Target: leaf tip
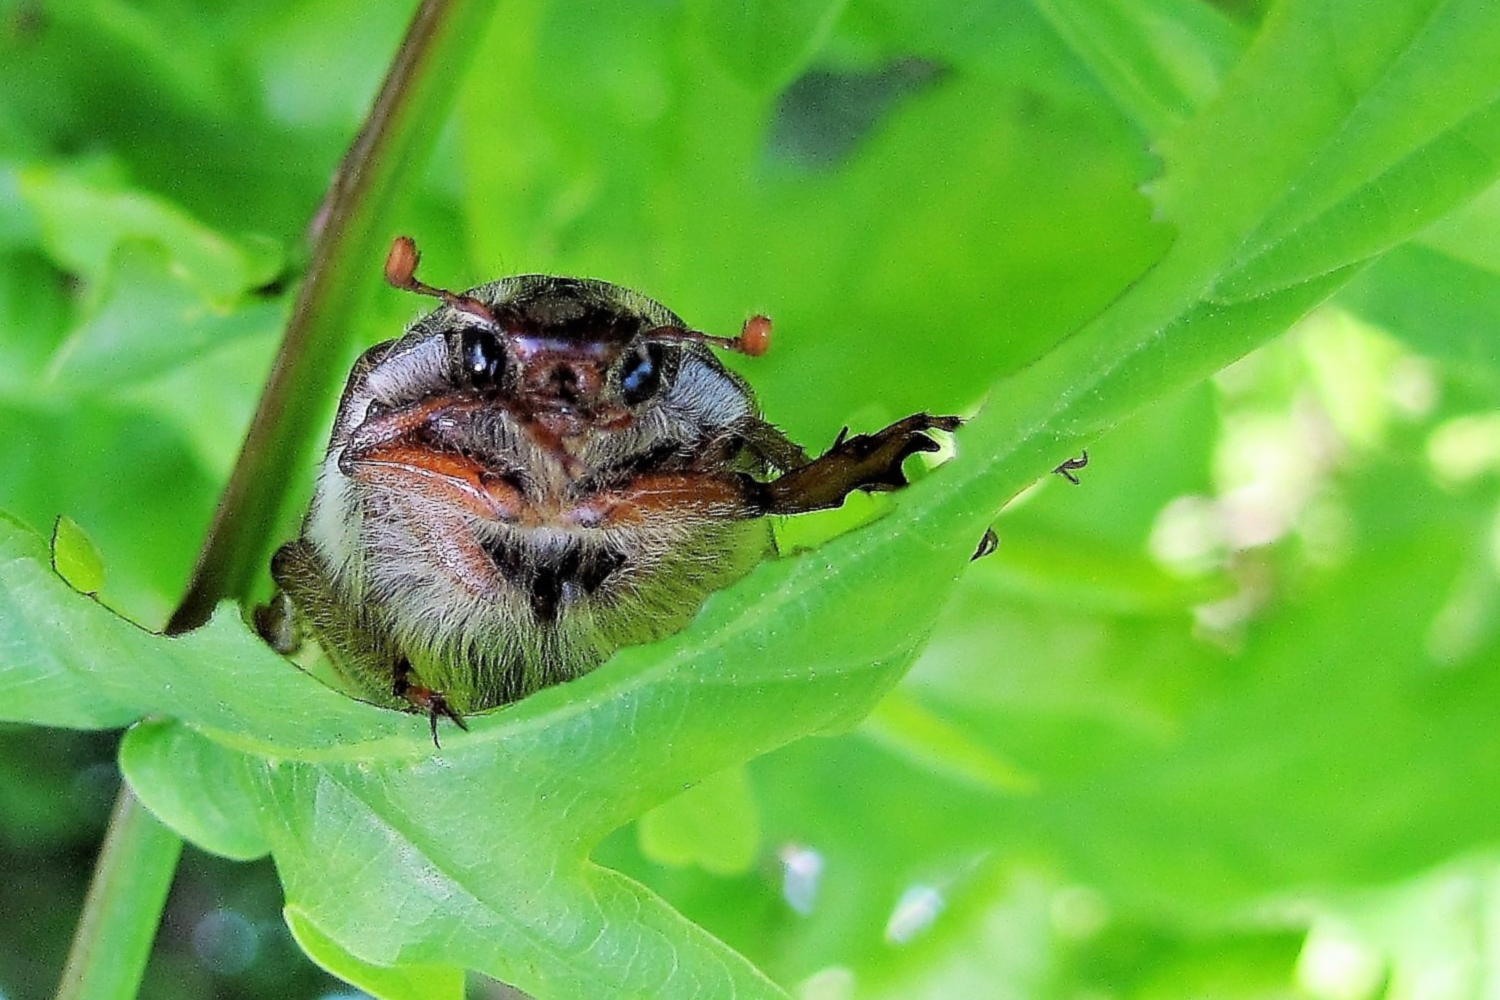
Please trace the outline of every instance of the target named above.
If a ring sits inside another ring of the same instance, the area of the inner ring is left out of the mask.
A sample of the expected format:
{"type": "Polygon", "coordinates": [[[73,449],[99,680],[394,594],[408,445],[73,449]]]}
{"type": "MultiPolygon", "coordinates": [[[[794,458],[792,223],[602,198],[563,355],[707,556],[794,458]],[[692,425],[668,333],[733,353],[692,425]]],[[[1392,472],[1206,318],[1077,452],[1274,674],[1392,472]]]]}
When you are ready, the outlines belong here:
{"type": "Polygon", "coordinates": [[[65,514],[60,514],[55,520],[50,543],[51,564],[54,571],[76,590],[88,596],[96,596],[102,587],[104,579],[104,562],[98,548],[82,527],[65,514]]]}

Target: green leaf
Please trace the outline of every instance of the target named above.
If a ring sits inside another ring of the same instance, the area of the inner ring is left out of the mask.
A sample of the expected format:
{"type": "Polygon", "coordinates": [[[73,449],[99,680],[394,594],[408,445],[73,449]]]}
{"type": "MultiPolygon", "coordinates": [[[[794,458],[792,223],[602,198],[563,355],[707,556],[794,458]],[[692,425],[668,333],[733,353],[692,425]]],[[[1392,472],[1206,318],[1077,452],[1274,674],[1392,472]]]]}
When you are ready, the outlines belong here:
{"type": "Polygon", "coordinates": [[[891,750],[946,776],[976,783],[990,791],[1008,795],[1029,793],[1035,786],[1035,779],[1014,764],[1003,759],[975,740],[960,727],[928,709],[899,689],[891,693],[876,706],[861,728],[862,733],[891,750]]]}
{"type": "Polygon", "coordinates": [[[21,394],[34,380],[64,335],[70,322],[68,301],[62,276],[35,250],[0,254],[0,333],[0,393],[7,397],[21,394]]]}
{"type": "Polygon", "coordinates": [[[295,939],[307,955],[330,973],[382,1000],[464,1000],[464,975],[461,969],[445,966],[404,964],[400,967],[384,966],[367,963],[344,951],[338,944],[321,932],[305,913],[294,907],[287,907],[283,913],[295,939]]]}
{"type": "Polygon", "coordinates": [[[1500,390],[1500,342],[1492,333],[1494,318],[1500,314],[1500,275],[1429,247],[1411,244],[1387,255],[1365,272],[1340,294],[1340,302],[1407,342],[1424,355],[1437,360],[1494,391],[1500,390]]]}
{"type": "Polygon", "coordinates": [[[1500,760],[1490,747],[1485,720],[1500,691],[1485,665],[1493,661],[1493,642],[1483,643],[1458,665],[1443,671],[1427,646],[1453,590],[1456,558],[1479,532],[1478,517],[1403,476],[1415,504],[1437,504],[1447,519],[1388,540],[1384,553],[1353,561],[1315,594],[1288,604],[1254,631],[1244,657],[1233,666],[1242,680],[1221,682],[1186,715],[1165,745],[1124,768],[1117,759],[1109,781],[1086,777],[1038,800],[1033,819],[1046,826],[1084,879],[1138,902],[1169,910],[1199,902],[1231,904],[1278,887],[1356,883],[1402,877],[1486,839],[1500,813],[1487,789],[1500,788],[1500,760]]]}
{"type": "Polygon", "coordinates": [[[1215,8],[1195,0],[1153,0],[1147,3],[1083,2],[1076,0],[1034,0],[1034,5],[1116,101],[1147,134],[1160,135],[1180,123],[1215,94],[1222,79],[1240,55],[1246,40],[1243,33],[1215,8]]]}
{"type": "Polygon", "coordinates": [[[847,0],[816,0],[812,2],[789,2],[785,0],[753,0],[749,2],[726,2],[722,0],[692,0],[690,12],[704,41],[726,70],[742,84],[754,90],[771,93],[779,90],[805,66],[825,40],[847,0]]]}
{"type": "Polygon", "coordinates": [[[213,303],[155,244],[127,241],[116,246],[102,279],[95,306],[55,353],[47,375],[61,393],[89,394],[135,382],[166,372],[211,349],[243,337],[274,333],[285,324],[285,304],[272,302],[231,309],[213,303]]]}
{"type": "Polygon", "coordinates": [[[100,598],[144,621],[158,620],[194,557],[197,539],[183,528],[204,523],[215,488],[176,428],[129,405],[78,398],[70,405],[55,405],[45,398],[0,405],[0,434],[7,446],[0,450],[0,507],[33,527],[49,527],[62,511],[86,526],[106,558],[110,569],[100,598]]]}
{"type": "Polygon", "coordinates": [[[216,299],[227,300],[269,281],[281,268],[281,259],[263,240],[241,244],[210,228],[166,200],[59,170],[38,167],[20,171],[17,180],[20,198],[35,216],[47,250],[60,265],[96,281],[104,274],[117,245],[129,239],[158,242],[198,287],[216,299]]]}
{"type": "Polygon", "coordinates": [[[203,849],[235,860],[251,860],[265,855],[270,849],[251,804],[253,800],[244,758],[174,721],[147,721],[131,727],[120,747],[120,765],[128,783],[145,805],[167,826],[203,849]],[[191,791],[191,802],[181,798],[191,791]]]}
{"type": "MultiPolygon", "coordinates": [[[[1189,407],[1153,427],[1192,453],[1195,468],[1130,480],[1128,438],[1095,459],[1081,497],[1059,482],[1028,502],[1073,507],[1073,528],[1104,521],[1096,536],[1018,526],[993,562],[968,569],[975,542],[1013,496],[1125,418],[1268,341],[1383,252],[1478,190],[1497,170],[1491,123],[1500,14],[1477,2],[1344,5],[1292,0],[1275,8],[1215,97],[1206,95],[1232,43],[1217,16],[1184,7],[908,10],[855,4],[831,30],[827,51],[876,70],[914,58],[932,73],[882,106],[831,163],[778,160],[771,125],[789,112],[777,94],[734,83],[683,8],[521,3],[496,21],[439,171],[452,190],[428,216],[459,278],[507,269],[600,274],[660,296],[704,329],[730,331],[752,309],[776,312],[778,346],[752,373],[768,414],[816,449],[848,421],[862,429],[916,409],[983,409],[955,438],[956,458],[891,500],[885,515],[797,557],[770,562],[708,603],[688,631],[626,652],[594,674],[478,719],[434,750],[421,719],[351,702],[268,652],[231,610],[184,638],[152,636],[71,590],[52,572],[42,539],[0,521],[0,713],[33,723],[106,727],[157,715],[126,741],[126,767],[167,821],[213,850],[274,853],[292,920],[333,966],[476,968],[548,1000],[562,996],[784,996],[756,967],[638,883],[594,859],[605,839],[690,786],[811,734],[845,732],[872,711],[922,650],[945,608],[957,607],[910,697],[891,702],[859,736],[787,749],[751,771],[766,852],[813,835],[829,844],[828,915],[781,932],[736,938],[785,984],[844,960],[879,969],[891,907],[911,885],[963,887],[998,849],[1040,859],[1123,900],[1217,912],[1303,880],[1390,877],[1470,846],[1494,828],[1493,802],[1459,781],[1495,784],[1493,754],[1478,740],[1493,694],[1471,660],[1423,674],[1424,642],[1476,528],[1398,472],[1356,521],[1390,548],[1350,563],[1326,591],[1310,571],[1234,662],[1188,638],[1183,609],[1209,593],[1164,577],[1129,548],[1178,491],[1204,488],[1212,414],[1189,407]],[[1175,232],[1150,223],[1135,186],[1149,169],[1139,128],[1186,122],[1166,138],[1155,200],[1175,232]],[[1036,781],[1032,795],[995,794],[1020,775],[1036,781]],[[864,845],[883,865],[842,867],[864,845]],[[1163,16],[1194,40],[1178,51],[1163,16]],[[1443,824],[1405,823],[1428,810],[1443,824]]],[[[41,171],[25,191],[56,261],[98,279],[125,234],[156,241],[204,287],[242,290],[257,267],[236,258],[242,248],[156,197],[41,171]],[[79,205],[109,221],[90,233],[79,205]]],[[[77,476],[97,491],[138,453],[102,433],[120,411],[73,400],[67,413],[86,427],[77,476]]],[[[28,454],[56,449],[55,413],[27,413],[28,454]]],[[[141,541],[142,562],[166,580],[173,548],[141,541]]],[[[158,259],[144,289],[181,305],[158,259]]],[[[796,68],[798,45],[775,43],[762,58],[796,68]]],[[[204,492],[187,475],[157,477],[176,493],[204,492]]],[[[49,496],[28,486],[27,516],[49,496]]]]}
{"type": "Polygon", "coordinates": [[[0,690],[5,694],[0,718],[45,725],[115,727],[152,712],[199,724],[226,742],[281,750],[345,745],[356,729],[350,719],[374,715],[378,723],[368,733],[421,732],[417,721],[361,706],[301,673],[251,635],[234,613],[220,615],[213,625],[176,640],[152,634],[78,594],[52,571],[45,542],[13,520],[0,515],[0,637],[0,690]]]}
{"type": "Polygon", "coordinates": [[[1500,111],[1500,70],[1488,56],[1500,30],[1486,4],[1454,0],[1368,8],[1312,1],[1279,7],[1218,98],[1204,113],[1162,144],[1166,170],[1156,189],[1156,202],[1198,250],[1222,254],[1233,240],[1235,279],[1220,278],[1219,296],[1239,298],[1314,279],[1384,250],[1478,192],[1493,178],[1500,140],[1495,117],[1500,111]],[[1267,106],[1282,110],[1273,142],[1262,142],[1267,106]],[[1224,184],[1230,168],[1237,183],[1224,184]]]}
{"type": "Polygon", "coordinates": [[[49,550],[42,539],[0,514],[0,705],[6,719],[76,727],[106,727],[122,725],[136,716],[132,707],[111,702],[98,684],[78,677],[91,635],[87,630],[70,636],[66,629],[52,630],[45,621],[54,607],[69,607],[83,615],[111,613],[83,597],[52,570],[49,550]]]}
{"type": "MultiPolygon", "coordinates": [[[[1113,109],[1070,89],[1026,107],[1011,79],[947,69],[976,47],[997,61],[1033,65],[1041,51],[1066,68],[1066,51],[1022,30],[1047,28],[984,7],[920,12],[902,5],[880,14],[911,19],[879,27],[881,49],[898,69],[913,54],[940,75],[927,85],[907,89],[858,137],[836,171],[803,169],[771,159],[778,101],[727,81],[666,9],[607,14],[583,5],[520,5],[502,11],[485,46],[508,66],[499,78],[474,77],[465,95],[462,153],[467,174],[488,180],[466,190],[465,212],[479,275],[497,268],[601,275],[660,298],[700,329],[729,333],[756,310],[777,321],[773,352],[743,365],[771,418],[816,449],[858,416],[858,430],[918,409],[967,409],[1001,376],[1035,359],[1109,302],[1161,252],[1171,234],[1146,224],[1147,207],[1135,189],[1149,163],[1113,109]],[[601,97],[634,86],[653,95],[654,116],[626,114],[601,97]],[[925,48],[907,40],[924,28],[942,36],[925,48]],[[681,66],[676,82],[663,66],[681,66]]],[[[844,75],[846,89],[863,86],[870,74],[844,75]]],[[[834,127],[836,120],[812,115],[808,129],[834,127]]],[[[1026,79],[1027,86],[1056,87],[1049,76],[1026,79]]]]}
{"type": "Polygon", "coordinates": [[[104,565],[102,557],[94,543],[77,523],[65,515],[59,515],[54,525],[51,543],[52,564],[55,571],[77,591],[90,596],[95,596],[104,584],[104,565]]]}
{"type": "Polygon", "coordinates": [[[666,864],[678,866],[696,865],[715,875],[735,875],[749,870],[758,852],[758,824],[753,797],[743,769],[736,767],[709,777],[641,816],[637,828],[641,850],[649,857],[666,864]]]}

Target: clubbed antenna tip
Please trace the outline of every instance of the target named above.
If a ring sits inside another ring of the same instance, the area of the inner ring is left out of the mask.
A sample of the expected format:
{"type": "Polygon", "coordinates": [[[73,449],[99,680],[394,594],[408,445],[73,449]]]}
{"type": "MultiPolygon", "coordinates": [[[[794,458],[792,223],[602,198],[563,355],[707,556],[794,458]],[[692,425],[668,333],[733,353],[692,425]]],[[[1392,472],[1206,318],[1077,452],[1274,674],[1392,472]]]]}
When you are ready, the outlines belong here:
{"type": "Polygon", "coordinates": [[[739,336],[732,338],[714,336],[700,331],[671,327],[663,327],[652,331],[648,336],[654,339],[696,342],[754,357],[758,357],[766,353],[770,345],[771,320],[763,315],[756,315],[745,321],[739,336]]]}
{"type": "Polygon", "coordinates": [[[384,266],[384,277],[388,284],[398,289],[438,298],[451,307],[477,319],[491,328],[498,328],[499,324],[494,315],[484,303],[468,295],[459,295],[447,290],[428,285],[416,277],[416,269],[420,261],[420,253],[412,237],[402,235],[395,238],[389,251],[384,266]]]}

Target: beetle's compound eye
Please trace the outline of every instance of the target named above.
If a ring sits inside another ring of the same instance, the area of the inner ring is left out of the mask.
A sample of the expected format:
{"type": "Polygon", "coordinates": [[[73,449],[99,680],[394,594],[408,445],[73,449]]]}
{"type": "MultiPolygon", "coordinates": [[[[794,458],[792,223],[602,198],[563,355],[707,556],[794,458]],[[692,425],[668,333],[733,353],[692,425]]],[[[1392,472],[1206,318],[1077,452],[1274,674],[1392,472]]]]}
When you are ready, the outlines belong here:
{"type": "Polygon", "coordinates": [[[621,368],[620,379],[622,398],[628,406],[637,406],[655,395],[661,387],[664,362],[664,351],[660,344],[648,343],[641,346],[624,360],[621,368]]]}
{"type": "Polygon", "coordinates": [[[474,388],[483,390],[496,387],[500,384],[505,368],[505,350],[498,337],[492,331],[481,328],[467,328],[461,334],[461,365],[466,376],[474,388]]]}

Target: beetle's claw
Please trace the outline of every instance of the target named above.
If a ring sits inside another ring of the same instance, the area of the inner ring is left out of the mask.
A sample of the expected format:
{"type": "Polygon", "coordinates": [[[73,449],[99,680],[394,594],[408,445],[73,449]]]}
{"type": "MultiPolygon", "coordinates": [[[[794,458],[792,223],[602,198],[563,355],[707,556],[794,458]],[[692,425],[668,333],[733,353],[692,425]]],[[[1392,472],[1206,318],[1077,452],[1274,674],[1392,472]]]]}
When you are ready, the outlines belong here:
{"type": "Polygon", "coordinates": [[[829,454],[839,453],[851,461],[860,479],[855,488],[880,491],[898,489],[909,482],[902,468],[905,459],[916,453],[937,451],[942,446],[928,434],[934,430],[953,432],[961,425],[961,419],[953,416],[934,416],[923,413],[911,416],[874,433],[845,437],[842,433],[829,454]]]}
{"type": "Polygon", "coordinates": [[[1089,462],[1088,452],[1084,450],[1079,457],[1068,459],[1052,471],[1056,474],[1060,475],[1074,485],[1080,485],[1080,480],[1074,473],[1078,470],[1085,468],[1089,462]]]}

